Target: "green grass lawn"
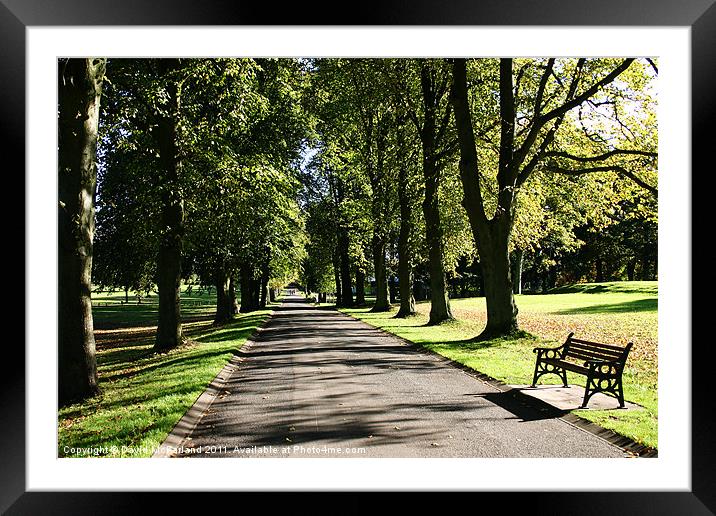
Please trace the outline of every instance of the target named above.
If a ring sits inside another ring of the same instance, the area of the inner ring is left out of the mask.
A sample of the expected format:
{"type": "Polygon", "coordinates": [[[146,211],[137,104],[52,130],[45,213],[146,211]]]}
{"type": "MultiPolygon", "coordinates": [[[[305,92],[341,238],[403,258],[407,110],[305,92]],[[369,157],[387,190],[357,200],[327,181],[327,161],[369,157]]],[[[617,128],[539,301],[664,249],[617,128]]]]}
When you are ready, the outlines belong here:
{"type": "Polygon", "coordinates": [[[153,354],[152,347],[154,342],[156,319],[156,303],[142,301],[141,305],[132,304],[95,307],[93,311],[96,323],[96,335],[99,384],[103,394],[95,398],[60,409],[58,419],[58,456],[93,456],[86,453],[72,453],[66,448],[88,448],[101,451],[98,455],[108,457],[148,457],[166,437],[168,433],[232,356],[268,316],[270,309],[237,315],[234,321],[222,327],[212,327],[211,318],[215,309],[214,305],[199,306],[194,309],[183,308],[183,314],[192,316],[196,319],[183,325],[188,340],[186,344],[165,354],[153,354]]]}
{"type": "MultiPolygon", "coordinates": [[[[433,327],[426,326],[430,307],[429,302],[417,303],[418,315],[407,319],[394,319],[395,310],[385,313],[370,313],[368,308],[341,310],[374,326],[395,334],[508,384],[531,384],[535,361],[534,346],[561,345],[570,332],[575,332],[575,337],[606,343],[619,344],[634,343],[623,374],[625,398],[645,408],[637,411],[601,410],[576,410],[575,414],[652,448],[658,448],[657,355],[657,282],[615,282],[609,283],[573,285],[544,295],[518,295],[516,299],[520,327],[530,333],[532,337],[475,342],[471,340],[484,329],[486,317],[484,298],[451,299],[451,307],[456,321],[433,327]]],[[[584,376],[568,373],[570,383],[584,386],[584,376]]],[[[541,377],[540,383],[561,384],[556,374],[541,377]]]]}

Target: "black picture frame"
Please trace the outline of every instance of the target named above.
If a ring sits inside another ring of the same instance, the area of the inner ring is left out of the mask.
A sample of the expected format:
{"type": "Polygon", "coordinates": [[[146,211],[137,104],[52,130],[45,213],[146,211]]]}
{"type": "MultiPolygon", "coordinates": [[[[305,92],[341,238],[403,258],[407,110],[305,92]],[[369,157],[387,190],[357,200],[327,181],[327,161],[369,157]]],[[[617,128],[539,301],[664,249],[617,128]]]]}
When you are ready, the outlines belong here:
{"type": "MultiPolygon", "coordinates": [[[[713,119],[716,93],[716,0],[647,1],[607,0],[596,2],[585,0],[454,0],[446,3],[433,0],[362,2],[340,6],[336,3],[296,3],[284,5],[223,0],[156,0],[149,2],[102,0],[0,0],[0,121],[2,157],[17,157],[13,170],[24,170],[25,126],[25,28],[31,26],[146,25],[358,25],[421,25],[684,26],[691,27],[692,105],[692,173],[685,178],[691,182],[693,194],[704,194],[693,187],[696,174],[711,171],[697,168],[697,163],[709,164],[707,156],[716,138],[713,119]]],[[[714,514],[716,510],[716,460],[712,437],[716,432],[713,420],[714,408],[709,387],[713,362],[708,355],[712,344],[691,346],[692,366],[691,384],[692,394],[692,490],[688,492],[576,492],[482,493],[470,494],[471,502],[487,509],[492,502],[508,501],[511,512],[523,510],[531,514],[714,514]]],[[[189,493],[147,493],[47,492],[26,492],[25,385],[26,378],[25,349],[6,338],[1,379],[0,402],[2,441],[0,456],[0,510],[12,514],[125,514],[138,504],[150,503],[160,496],[163,508],[184,507],[195,498],[189,493]]],[[[344,512],[365,511],[373,505],[354,494],[354,502],[343,501],[344,512]]],[[[303,496],[295,495],[287,502],[271,494],[274,510],[280,502],[300,507],[303,496]]],[[[201,498],[205,510],[222,502],[223,497],[201,498]]],[[[691,321],[698,321],[705,315],[694,301],[691,321]]],[[[685,328],[683,344],[686,350],[693,340],[685,328]]],[[[423,497],[416,492],[410,499],[421,504],[423,497]]],[[[33,272],[24,267],[25,279],[33,272]]],[[[692,206],[698,205],[692,194],[692,206]]]]}

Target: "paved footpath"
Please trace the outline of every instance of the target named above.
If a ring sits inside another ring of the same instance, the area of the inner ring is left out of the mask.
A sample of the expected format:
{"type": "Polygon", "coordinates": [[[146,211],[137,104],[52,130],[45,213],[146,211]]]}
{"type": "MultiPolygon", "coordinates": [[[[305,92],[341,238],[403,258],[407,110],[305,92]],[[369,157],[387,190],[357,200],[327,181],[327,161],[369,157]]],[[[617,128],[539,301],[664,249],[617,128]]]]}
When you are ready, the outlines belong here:
{"type": "Polygon", "coordinates": [[[366,324],[332,310],[313,307],[297,296],[289,296],[248,349],[239,352],[242,360],[229,376],[223,388],[180,449],[183,457],[511,457],[624,457],[624,452],[611,444],[560,419],[548,418],[534,408],[519,406],[494,387],[444,362],[430,353],[418,351],[366,324]]]}

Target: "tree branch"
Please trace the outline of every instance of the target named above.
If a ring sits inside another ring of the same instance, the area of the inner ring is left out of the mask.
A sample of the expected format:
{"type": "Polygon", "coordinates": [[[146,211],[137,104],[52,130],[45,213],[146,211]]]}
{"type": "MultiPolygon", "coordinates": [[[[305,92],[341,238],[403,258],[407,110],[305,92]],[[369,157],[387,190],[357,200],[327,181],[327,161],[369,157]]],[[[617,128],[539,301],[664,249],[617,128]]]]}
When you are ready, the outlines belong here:
{"type": "MultiPolygon", "coordinates": [[[[566,111],[562,115],[558,117],[550,132],[545,138],[536,156],[520,173],[519,169],[538,137],[540,130],[546,123],[540,113],[535,112],[533,118],[533,122],[528,134],[520,147],[514,152],[513,165],[516,174],[521,174],[522,178],[517,180],[522,184],[527,178],[540,158],[540,154],[546,147],[545,141],[551,141],[562,122],[566,111]]],[[[580,58],[577,63],[565,100],[565,104],[572,101],[578,87],[582,68],[586,60],[585,58],[580,58]]]]}
{"type": "Polygon", "coordinates": [[[545,153],[545,157],[560,157],[580,162],[589,162],[605,160],[616,155],[633,155],[651,157],[658,157],[658,152],[635,150],[615,149],[600,155],[583,157],[572,155],[568,153],[559,151],[553,151],[545,153]]]}
{"type": "Polygon", "coordinates": [[[438,161],[442,160],[442,159],[451,155],[456,151],[457,151],[459,147],[457,137],[446,144],[443,149],[435,154],[435,160],[438,161]]]}
{"type": "Polygon", "coordinates": [[[536,118],[540,116],[542,108],[542,101],[544,93],[549,77],[551,76],[553,67],[555,60],[554,58],[550,58],[547,63],[539,85],[535,100],[534,109],[534,115],[536,118]]]}
{"type": "Polygon", "coordinates": [[[539,122],[542,127],[548,121],[558,117],[566,113],[579,105],[594,95],[602,87],[611,83],[622,73],[629,67],[635,58],[627,58],[620,65],[607,75],[578,96],[540,117],[539,122]]]}
{"type": "Polygon", "coordinates": [[[445,108],[445,112],[439,124],[436,136],[436,145],[439,146],[450,124],[450,118],[452,110],[452,104],[448,102],[445,108]]]}
{"type": "Polygon", "coordinates": [[[498,181],[502,187],[508,185],[513,181],[513,172],[516,173],[512,166],[513,162],[515,127],[515,100],[513,94],[512,59],[503,57],[500,61],[500,77],[499,81],[500,95],[500,117],[501,123],[499,160],[498,169],[498,181]]]}
{"type": "MultiPolygon", "coordinates": [[[[403,105],[408,116],[411,120],[419,133],[423,131],[415,109],[410,100],[410,97],[405,90],[405,83],[397,80],[392,72],[383,70],[383,75],[392,83],[393,87],[394,96],[397,102],[403,105]]],[[[398,70],[403,74],[408,73],[404,70],[398,70]]]]}
{"type": "Polygon", "coordinates": [[[658,197],[658,192],[657,188],[650,185],[636,176],[636,175],[620,166],[614,165],[600,166],[574,170],[565,168],[550,164],[546,164],[543,168],[547,171],[573,176],[577,176],[597,172],[615,172],[631,180],[639,186],[650,192],[654,197],[658,197]]]}

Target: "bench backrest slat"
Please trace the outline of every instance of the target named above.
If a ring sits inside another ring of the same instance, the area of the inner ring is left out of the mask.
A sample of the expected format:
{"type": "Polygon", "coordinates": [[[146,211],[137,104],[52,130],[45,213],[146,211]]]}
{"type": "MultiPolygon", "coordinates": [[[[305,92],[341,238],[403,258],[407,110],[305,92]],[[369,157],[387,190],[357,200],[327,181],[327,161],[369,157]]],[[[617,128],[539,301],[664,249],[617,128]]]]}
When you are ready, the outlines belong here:
{"type": "Polygon", "coordinates": [[[565,343],[566,353],[563,358],[570,358],[586,360],[600,360],[615,361],[620,359],[625,361],[632,345],[631,343],[623,347],[592,342],[580,339],[574,339],[571,333],[565,343]]]}
{"type": "Polygon", "coordinates": [[[584,345],[578,344],[570,344],[569,347],[570,353],[577,352],[586,354],[593,355],[597,358],[601,358],[614,360],[622,356],[624,350],[617,352],[610,350],[605,350],[601,348],[588,347],[584,345]]]}
{"type": "Polygon", "coordinates": [[[610,345],[583,340],[579,339],[571,338],[568,340],[573,343],[582,344],[589,346],[607,349],[617,351],[621,353],[625,350],[625,346],[618,346],[610,345]]]}
{"type": "Polygon", "coordinates": [[[587,351],[575,350],[570,348],[565,358],[573,358],[583,360],[597,360],[614,361],[618,359],[619,357],[601,355],[596,353],[592,353],[587,351]]]}

